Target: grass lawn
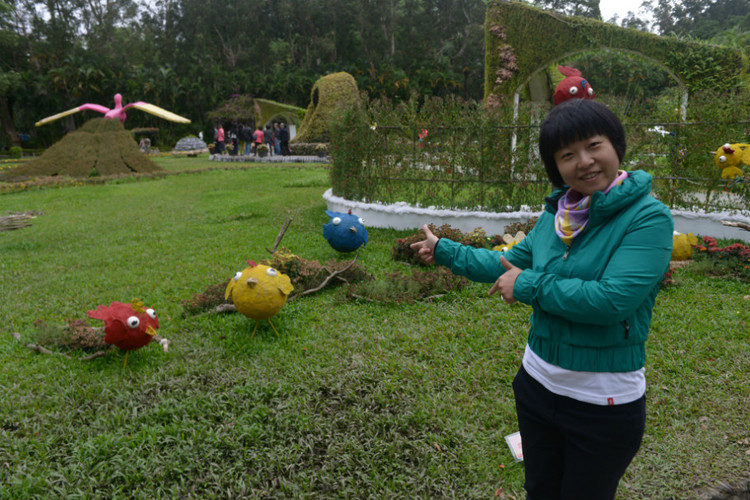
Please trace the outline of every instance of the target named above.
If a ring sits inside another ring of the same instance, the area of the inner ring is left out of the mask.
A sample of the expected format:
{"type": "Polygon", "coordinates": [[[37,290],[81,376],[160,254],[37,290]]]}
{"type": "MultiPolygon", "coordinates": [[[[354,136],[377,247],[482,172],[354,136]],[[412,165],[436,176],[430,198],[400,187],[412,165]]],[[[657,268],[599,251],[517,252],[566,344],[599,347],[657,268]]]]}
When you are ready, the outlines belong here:
{"type": "MultiPolygon", "coordinates": [[[[509,306],[486,294],[488,286],[473,284],[428,303],[388,305],[349,300],[341,287],[294,299],[273,320],[280,337],[264,322],[250,341],[254,322],[236,313],[183,316],[180,302],[232,277],[248,260],[264,260],[286,218],[294,219],[281,244],[298,255],[323,262],[338,257],[321,235],[327,219],[322,193],[330,186],[327,167],[278,165],[226,168],[145,179],[122,178],[102,184],[46,188],[0,195],[0,216],[10,211],[41,211],[30,227],[0,233],[0,365],[0,498],[442,498],[523,498],[523,464],[514,462],[503,437],[517,430],[511,383],[522,357],[530,308],[519,304],[509,306]],[[161,334],[172,341],[168,354],[155,343],[130,354],[125,370],[121,351],[86,362],[81,353],[41,355],[23,346],[35,339],[38,321],[53,324],[84,318],[87,310],[116,300],[128,302],[137,297],[157,310],[161,334]]],[[[620,485],[619,500],[698,498],[721,481],[736,484],[750,477],[750,334],[750,286],[738,281],[707,276],[690,266],[675,273],[676,283],[659,294],[648,345],[648,421],[643,446],[620,485]]],[[[411,268],[389,257],[396,239],[412,233],[372,228],[357,261],[375,277],[411,268]]],[[[173,172],[214,167],[207,160],[160,158],[160,165],[173,172]]]]}

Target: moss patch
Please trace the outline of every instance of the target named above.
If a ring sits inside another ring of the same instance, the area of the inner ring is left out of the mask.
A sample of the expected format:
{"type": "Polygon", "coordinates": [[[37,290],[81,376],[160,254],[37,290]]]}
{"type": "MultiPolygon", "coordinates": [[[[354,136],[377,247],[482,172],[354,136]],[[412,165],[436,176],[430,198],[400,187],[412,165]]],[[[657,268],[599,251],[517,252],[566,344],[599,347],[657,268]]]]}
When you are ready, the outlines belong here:
{"type": "Polygon", "coordinates": [[[73,177],[84,177],[136,172],[141,173],[158,171],[162,169],[142,153],[130,132],[126,130],[118,120],[101,118],[96,118],[89,121],[76,131],[69,133],[37,159],[7,171],[4,176],[10,178],[63,175],[73,177]]]}

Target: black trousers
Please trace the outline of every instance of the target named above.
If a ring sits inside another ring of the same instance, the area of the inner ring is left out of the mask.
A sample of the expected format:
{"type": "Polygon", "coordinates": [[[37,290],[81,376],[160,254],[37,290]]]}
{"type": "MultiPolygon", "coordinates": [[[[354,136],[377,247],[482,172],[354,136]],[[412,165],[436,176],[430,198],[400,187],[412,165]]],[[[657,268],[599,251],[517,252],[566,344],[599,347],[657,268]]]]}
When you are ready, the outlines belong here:
{"type": "Polygon", "coordinates": [[[552,393],[530,376],[522,366],[515,378],[513,384],[525,466],[525,486],[529,500],[614,500],[618,483],[640,446],[645,427],[645,396],[636,401],[622,405],[602,406],[582,402],[552,393]]]}

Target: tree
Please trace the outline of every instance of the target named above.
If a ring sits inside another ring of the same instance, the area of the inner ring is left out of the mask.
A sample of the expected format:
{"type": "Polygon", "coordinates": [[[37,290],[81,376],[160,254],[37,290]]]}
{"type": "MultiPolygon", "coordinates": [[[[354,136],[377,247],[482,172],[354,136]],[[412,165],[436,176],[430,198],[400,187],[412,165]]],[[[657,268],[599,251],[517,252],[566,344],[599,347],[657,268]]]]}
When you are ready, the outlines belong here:
{"type": "Polygon", "coordinates": [[[0,60],[0,123],[4,133],[0,140],[0,144],[6,143],[19,146],[20,141],[18,136],[13,114],[13,101],[22,88],[22,75],[17,71],[18,55],[21,40],[12,30],[12,17],[15,11],[11,5],[0,1],[0,53],[4,54],[0,60]]]}
{"type": "Polygon", "coordinates": [[[750,0],[648,0],[643,3],[645,10],[651,13],[660,34],[675,34],[679,36],[690,36],[701,39],[707,40],[725,31],[738,30],[742,32],[750,31],[750,0]]]}
{"type": "MultiPolygon", "coordinates": [[[[86,102],[109,103],[117,91],[129,98],[148,100],[199,122],[206,119],[206,112],[235,94],[246,94],[304,107],[308,104],[313,83],[326,74],[342,71],[352,73],[360,87],[380,96],[407,98],[413,90],[442,97],[452,94],[478,99],[482,98],[485,0],[180,0],[157,0],[147,3],[136,0],[3,0],[15,8],[8,31],[15,39],[15,50],[5,43],[1,57],[2,71],[14,71],[21,76],[25,92],[12,96],[7,78],[7,106],[17,125],[30,130],[39,118],[86,102]]],[[[65,132],[62,123],[38,131],[46,143],[65,132]]],[[[152,117],[139,114],[127,122],[135,126],[148,126],[152,117]]],[[[69,117],[67,128],[77,127],[89,116],[82,114],[69,117]]]]}
{"type": "Polygon", "coordinates": [[[599,4],[599,0],[533,0],[533,4],[541,7],[554,10],[567,15],[591,18],[599,20],[602,20],[599,4]]]}

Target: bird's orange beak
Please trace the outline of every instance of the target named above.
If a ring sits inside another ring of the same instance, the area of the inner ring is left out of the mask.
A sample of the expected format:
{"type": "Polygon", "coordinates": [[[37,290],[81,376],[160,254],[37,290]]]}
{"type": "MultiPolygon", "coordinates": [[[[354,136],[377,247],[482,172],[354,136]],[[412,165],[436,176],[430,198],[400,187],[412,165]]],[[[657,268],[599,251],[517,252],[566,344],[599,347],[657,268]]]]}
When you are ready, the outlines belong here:
{"type": "Polygon", "coordinates": [[[154,336],[155,336],[157,332],[156,331],[152,326],[148,326],[145,333],[153,337],[154,336]]]}

